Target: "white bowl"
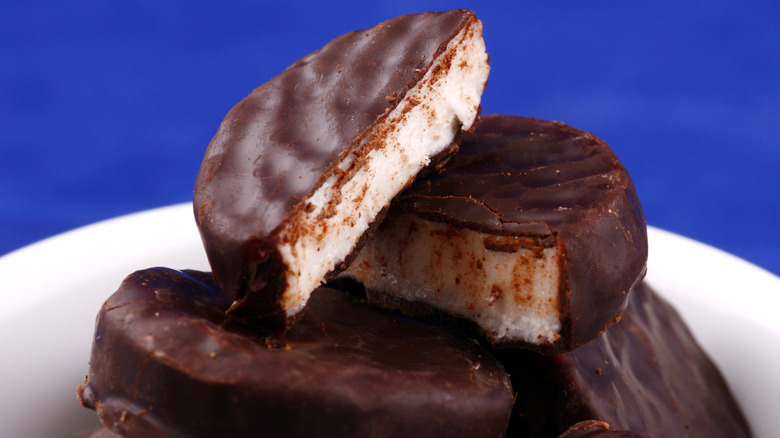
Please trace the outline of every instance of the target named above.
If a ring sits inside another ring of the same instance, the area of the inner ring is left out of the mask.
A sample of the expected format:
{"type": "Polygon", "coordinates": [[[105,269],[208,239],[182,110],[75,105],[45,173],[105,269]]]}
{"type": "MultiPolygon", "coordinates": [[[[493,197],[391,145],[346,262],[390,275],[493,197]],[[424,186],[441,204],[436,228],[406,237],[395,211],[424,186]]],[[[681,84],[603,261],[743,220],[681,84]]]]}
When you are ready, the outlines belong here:
{"type": "MultiPolygon", "coordinates": [[[[86,375],[95,317],[104,300],[115,291],[122,279],[133,271],[155,266],[209,270],[208,264],[194,223],[191,204],[180,204],[108,220],[41,241],[0,258],[0,435],[12,437],[41,437],[66,436],[98,425],[94,412],[81,407],[76,400],[75,391],[86,375]]],[[[647,281],[676,306],[700,342],[719,366],[744,410],[757,438],[776,436],[780,426],[780,416],[775,413],[780,390],[780,321],[774,316],[780,307],[780,278],[736,257],[687,238],[649,227],[650,251],[647,281]]]]}

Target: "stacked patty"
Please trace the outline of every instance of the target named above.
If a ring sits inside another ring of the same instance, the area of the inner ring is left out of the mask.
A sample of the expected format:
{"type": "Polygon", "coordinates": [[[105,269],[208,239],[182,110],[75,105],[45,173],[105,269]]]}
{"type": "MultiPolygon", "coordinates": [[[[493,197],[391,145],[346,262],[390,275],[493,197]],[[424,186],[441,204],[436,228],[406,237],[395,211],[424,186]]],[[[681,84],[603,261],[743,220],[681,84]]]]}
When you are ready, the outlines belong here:
{"type": "Polygon", "coordinates": [[[440,318],[455,317],[475,324],[492,345],[517,345],[547,352],[568,351],[592,339],[621,318],[631,289],[644,277],[647,254],[647,236],[644,218],[629,174],[610,148],[594,136],[561,123],[520,117],[494,115],[482,117],[475,133],[464,135],[459,153],[453,157],[442,172],[422,179],[395,199],[386,219],[345,275],[364,283],[372,303],[418,314],[438,314],[440,318]]]}

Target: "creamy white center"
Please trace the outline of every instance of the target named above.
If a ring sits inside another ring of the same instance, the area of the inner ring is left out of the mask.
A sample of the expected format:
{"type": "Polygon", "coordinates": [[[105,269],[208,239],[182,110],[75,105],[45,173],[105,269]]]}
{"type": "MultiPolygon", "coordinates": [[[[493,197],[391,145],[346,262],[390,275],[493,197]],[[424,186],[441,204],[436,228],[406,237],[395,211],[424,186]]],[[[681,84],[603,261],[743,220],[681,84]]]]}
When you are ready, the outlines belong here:
{"type": "Polygon", "coordinates": [[[561,327],[559,309],[560,255],[555,247],[534,250],[517,244],[519,238],[511,236],[496,236],[426,220],[408,214],[386,218],[379,230],[361,251],[345,274],[361,281],[366,287],[413,302],[421,302],[471,320],[500,340],[520,340],[534,344],[550,343],[558,339],[561,327]],[[511,249],[494,250],[496,242],[503,248],[516,247],[511,249]]]}
{"type": "Polygon", "coordinates": [[[344,170],[349,169],[354,160],[360,160],[360,166],[345,182],[344,175],[335,174],[307,200],[311,208],[301,211],[280,234],[282,245],[279,249],[284,262],[288,267],[287,288],[284,298],[287,313],[292,316],[303,308],[311,293],[329,272],[352,251],[356,243],[382,208],[430,162],[430,158],[450,145],[458,130],[470,128],[477,115],[482,92],[489,73],[489,65],[482,35],[482,24],[477,21],[462,30],[449,44],[445,54],[454,54],[451,59],[441,56],[435,60],[428,72],[384,120],[367,135],[359,148],[338,166],[344,170]],[[446,74],[437,73],[441,65],[446,74]]]}

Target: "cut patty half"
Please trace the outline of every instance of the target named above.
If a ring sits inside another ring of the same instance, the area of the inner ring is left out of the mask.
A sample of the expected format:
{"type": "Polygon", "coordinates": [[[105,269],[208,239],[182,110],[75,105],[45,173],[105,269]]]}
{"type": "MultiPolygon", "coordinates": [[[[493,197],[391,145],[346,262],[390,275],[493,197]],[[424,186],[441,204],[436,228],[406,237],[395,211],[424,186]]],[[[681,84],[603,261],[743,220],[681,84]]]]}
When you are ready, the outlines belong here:
{"type": "Polygon", "coordinates": [[[482,35],[482,25],[470,10],[400,16],[368,29],[348,33],[302,59],[254,91],[229,112],[207,150],[195,185],[194,202],[197,223],[216,279],[236,300],[230,312],[234,315],[251,316],[276,331],[284,331],[303,308],[310,294],[328,274],[344,266],[362,237],[396,194],[411,183],[423,168],[456,149],[461,130],[469,130],[479,112],[481,94],[488,78],[489,65],[482,35]]]}
{"type": "Polygon", "coordinates": [[[485,116],[474,133],[465,135],[459,151],[446,165],[442,173],[421,179],[396,198],[379,228],[344,274],[361,282],[374,303],[413,314],[474,323],[493,345],[527,347],[544,352],[567,351],[592,339],[620,318],[631,289],[644,275],[647,256],[647,236],[643,215],[630,177],[612,150],[596,137],[561,123],[509,116],[485,116]]]}

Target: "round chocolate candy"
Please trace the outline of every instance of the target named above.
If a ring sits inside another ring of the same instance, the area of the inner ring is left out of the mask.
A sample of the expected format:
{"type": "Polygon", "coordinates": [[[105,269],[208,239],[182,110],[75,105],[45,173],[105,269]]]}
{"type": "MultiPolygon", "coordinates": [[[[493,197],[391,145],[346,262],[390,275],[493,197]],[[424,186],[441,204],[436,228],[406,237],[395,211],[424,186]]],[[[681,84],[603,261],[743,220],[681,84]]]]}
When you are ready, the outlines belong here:
{"type": "Polygon", "coordinates": [[[525,347],[548,353],[570,350],[592,339],[621,318],[631,289],[644,277],[648,248],[645,222],[632,181],[613,151],[596,137],[561,123],[518,117],[493,115],[482,117],[474,134],[464,134],[459,152],[451,158],[440,173],[419,180],[395,199],[383,222],[345,274],[363,283],[372,302],[421,316],[459,320],[474,324],[493,345],[525,347]]]}
{"type": "Polygon", "coordinates": [[[726,382],[716,366],[697,342],[677,311],[646,283],[642,282],[632,292],[626,312],[621,320],[596,339],[572,351],[553,356],[543,356],[531,351],[516,349],[503,349],[494,351],[512,377],[513,388],[517,396],[507,436],[557,436],[568,429],[562,437],[670,437],[747,438],[751,436],[750,427],[726,382]]]}
{"type": "Polygon", "coordinates": [[[105,427],[124,436],[152,437],[163,436],[395,437],[400,436],[501,437],[507,425],[513,398],[509,378],[500,364],[474,340],[435,326],[392,315],[356,301],[345,292],[323,287],[316,290],[299,322],[283,336],[269,335],[243,320],[225,315],[233,299],[215,285],[209,273],[155,268],[131,274],[103,306],[98,315],[87,383],[79,389],[79,398],[84,406],[95,409],[105,427]]]}
{"type": "Polygon", "coordinates": [[[480,22],[470,10],[400,16],[368,29],[347,33],[295,63],[238,103],[227,115],[207,149],[193,192],[196,219],[215,278],[235,299],[230,313],[251,317],[282,333],[305,306],[309,295],[329,273],[340,270],[392,199],[432,162],[455,150],[462,129],[469,129],[476,118],[489,70],[480,22]]]}

